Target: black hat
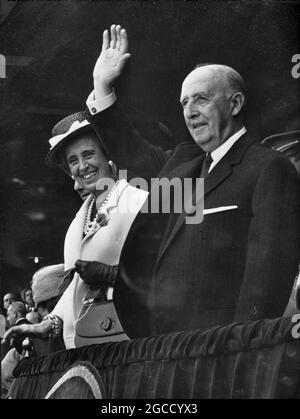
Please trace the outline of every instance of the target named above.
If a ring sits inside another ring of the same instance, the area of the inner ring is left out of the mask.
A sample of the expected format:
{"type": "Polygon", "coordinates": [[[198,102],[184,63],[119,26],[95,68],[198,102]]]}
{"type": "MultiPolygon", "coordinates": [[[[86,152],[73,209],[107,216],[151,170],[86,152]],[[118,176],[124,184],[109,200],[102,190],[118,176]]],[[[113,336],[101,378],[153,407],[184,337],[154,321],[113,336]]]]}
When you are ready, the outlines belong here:
{"type": "Polygon", "coordinates": [[[300,151],[300,129],[295,131],[291,131],[283,133],[276,134],[268,137],[263,140],[261,144],[265,145],[277,151],[287,154],[296,151],[300,151]]]}
{"type": "Polygon", "coordinates": [[[92,126],[88,121],[86,112],[81,111],[68,116],[59,122],[55,125],[51,132],[52,137],[49,141],[50,145],[50,149],[46,156],[45,160],[46,164],[50,167],[55,167],[60,166],[60,162],[58,157],[59,153],[66,144],[72,139],[80,133],[87,132],[93,130],[92,126]]]}

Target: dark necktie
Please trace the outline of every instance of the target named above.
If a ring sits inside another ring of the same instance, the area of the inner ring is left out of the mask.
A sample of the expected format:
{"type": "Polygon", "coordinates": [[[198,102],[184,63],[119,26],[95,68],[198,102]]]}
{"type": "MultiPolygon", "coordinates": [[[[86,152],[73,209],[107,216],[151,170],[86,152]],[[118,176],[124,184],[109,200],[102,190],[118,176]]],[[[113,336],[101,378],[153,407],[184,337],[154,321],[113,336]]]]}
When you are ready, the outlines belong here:
{"type": "Polygon", "coordinates": [[[208,174],[209,170],[210,167],[213,161],[212,156],[211,158],[211,153],[207,153],[203,161],[200,177],[202,178],[206,178],[208,174]]]}

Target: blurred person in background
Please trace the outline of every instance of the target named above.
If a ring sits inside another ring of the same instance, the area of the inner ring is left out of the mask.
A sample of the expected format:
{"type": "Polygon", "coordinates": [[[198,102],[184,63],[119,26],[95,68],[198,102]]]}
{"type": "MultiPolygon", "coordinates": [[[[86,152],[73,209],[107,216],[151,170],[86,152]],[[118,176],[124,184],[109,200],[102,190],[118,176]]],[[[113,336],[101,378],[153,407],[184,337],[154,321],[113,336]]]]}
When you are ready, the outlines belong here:
{"type": "Polygon", "coordinates": [[[31,288],[27,288],[29,289],[26,289],[24,297],[25,298],[24,301],[27,312],[34,310],[34,302],[32,294],[32,292],[31,288]]]}
{"type": "Polygon", "coordinates": [[[59,300],[65,289],[65,277],[64,264],[57,264],[43,267],[34,273],[32,280],[32,285],[33,299],[35,303],[37,311],[42,319],[51,313],[54,308],[59,300]]]}
{"type": "MultiPolygon", "coordinates": [[[[14,293],[8,292],[10,293],[5,294],[3,298],[3,308],[4,326],[6,331],[9,327],[6,316],[7,314],[7,310],[11,303],[17,301],[18,299],[17,295],[14,293]]],[[[10,347],[9,342],[4,342],[2,343],[1,344],[1,360],[4,358],[10,349],[10,347]]]]}
{"type": "MultiPolygon", "coordinates": [[[[11,303],[7,310],[7,322],[9,326],[9,327],[16,326],[24,324],[29,324],[29,322],[26,318],[27,311],[24,303],[19,301],[16,301],[11,303]]],[[[20,354],[21,354],[23,350],[22,341],[23,343],[23,338],[19,338],[17,337],[12,339],[11,346],[14,346],[20,354]]]]}
{"type": "Polygon", "coordinates": [[[17,301],[18,299],[17,295],[13,293],[10,292],[10,293],[5,294],[3,298],[3,307],[6,313],[8,308],[11,303],[17,301]]]}
{"type": "Polygon", "coordinates": [[[78,193],[78,194],[82,200],[83,201],[85,201],[88,197],[91,194],[83,188],[82,188],[78,182],[79,181],[75,181],[74,184],[74,191],[78,193]]]}
{"type": "MultiPolygon", "coordinates": [[[[16,366],[20,360],[24,358],[24,345],[29,346],[29,341],[23,337],[19,336],[15,336],[9,341],[11,349],[7,352],[5,356],[1,361],[1,395],[5,395],[8,391],[11,384],[13,380],[13,371],[16,366]]],[[[24,325],[28,325],[29,323],[26,317],[27,312],[24,303],[19,301],[16,301],[11,303],[8,307],[7,312],[7,321],[10,327],[24,325]]]]}
{"type": "MultiPolygon", "coordinates": [[[[43,267],[34,273],[32,280],[32,287],[33,299],[36,307],[37,313],[41,321],[52,312],[65,290],[69,284],[69,279],[65,277],[64,264],[57,264],[43,267]]],[[[48,337],[41,339],[33,339],[34,346],[36,354],[39,356],[49,355],[51,353],[65,348],[62,335],[61,334],[50,340],[48,337]]],[[[35,323],[33,320],[31,323],[35,323]]],[[[32,314],[33,312],[27,314],[32,314]]]]}

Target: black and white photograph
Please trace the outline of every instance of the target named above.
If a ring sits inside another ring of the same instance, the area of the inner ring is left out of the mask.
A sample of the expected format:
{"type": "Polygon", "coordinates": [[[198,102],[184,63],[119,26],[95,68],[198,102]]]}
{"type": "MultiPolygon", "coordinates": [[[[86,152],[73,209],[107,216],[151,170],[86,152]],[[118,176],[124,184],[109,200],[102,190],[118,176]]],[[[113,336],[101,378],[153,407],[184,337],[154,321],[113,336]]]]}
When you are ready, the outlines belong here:
{"type": "Polygon", "coordinates": [[[300,399],[300,1],[190,0],[166,1],[118,0],[0,0],[0,216],[0,284],[1,399],[98,399],[95,413],[133,415],[146,414],[201,414],[199,399],[300,399]]]}

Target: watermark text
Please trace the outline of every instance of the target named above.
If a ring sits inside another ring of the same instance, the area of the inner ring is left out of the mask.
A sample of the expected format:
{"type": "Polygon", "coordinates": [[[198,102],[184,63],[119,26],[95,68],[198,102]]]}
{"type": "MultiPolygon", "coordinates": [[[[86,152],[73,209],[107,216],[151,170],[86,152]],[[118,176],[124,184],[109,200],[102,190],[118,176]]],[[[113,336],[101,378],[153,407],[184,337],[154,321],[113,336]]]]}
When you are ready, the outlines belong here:
{"type": "Polygon", "coordinates": [[[0,78],[1,78],[5,79],[6,77],[6,57],[4,55],[0,54],[0,78]]]}
{"type": "Polygon", "coordinates": [[[296,79],[300,78],[300,54],[295,54],[292,58],[292,62],[294,65],[291,72],[293,78],[296,79]]]}
{"type": "MultiPolygon", "coordinates": [[[[199,178],[195,179],[189,178],[179,179],[181,178],[152,178],[149,183],[143,178],[137,177],[130,180],[129,184],[146,192],[151,192],[147,204],[142,207],[141,212],[154,214],[158,213],[162,213],[166,214],[171,213],[184,214],[186,224],[198,224],[202,223],[204,216],[204,178],[199,178]]],[[[135,203],[131,200],[129,195],[128,200],[124,199],[118,206],[118,213],[136,213],[135,203]]],[[[113,190],[116,182],[110,178],[101,178],[97,183],[96,189],[99,191],[113,190]]],[[[127,170],[119,170],[119,180],[123,179],[127,181],[127,170]]]]}

